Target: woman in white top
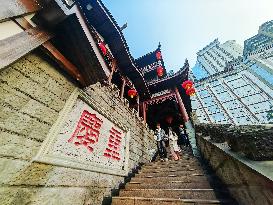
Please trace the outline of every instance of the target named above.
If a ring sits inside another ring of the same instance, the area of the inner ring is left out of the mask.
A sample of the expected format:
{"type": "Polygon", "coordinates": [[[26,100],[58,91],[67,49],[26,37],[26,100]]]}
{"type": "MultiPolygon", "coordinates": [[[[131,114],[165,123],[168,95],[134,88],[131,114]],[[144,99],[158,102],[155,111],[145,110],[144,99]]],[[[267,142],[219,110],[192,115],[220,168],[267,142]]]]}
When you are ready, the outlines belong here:
{"type": "Polygon", "coordinates": [[[173,131],[171,127],[170,127],[168,131],[169,141],[170,149],[172,156],[174,160],[179,160],[180,158],[180,154],[179,154],[181,151],[177,143],[178,137],[174,131],[173,131]]]}

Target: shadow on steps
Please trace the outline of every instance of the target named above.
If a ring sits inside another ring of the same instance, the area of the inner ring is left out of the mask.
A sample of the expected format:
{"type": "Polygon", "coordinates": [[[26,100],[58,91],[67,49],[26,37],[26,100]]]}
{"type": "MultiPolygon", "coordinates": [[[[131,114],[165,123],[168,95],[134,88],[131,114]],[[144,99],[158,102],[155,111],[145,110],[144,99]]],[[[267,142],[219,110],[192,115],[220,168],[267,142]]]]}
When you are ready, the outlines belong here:
{"type": "Polygon", "coordinates": [[[142,163],[141,163],[138,165],[133,169],[132,170],[124,179],[124,182],[119,184],[119,188],[117,189],[112,189],[111,192],[111,196],[106,196],[103,198],[102,205],[111,205],[112,203],[112,197],[119,196],[120,190],[125,189],[125,185],[130,182],[133,177],[135,177],[136,173],[138,173],[138,172],[144,164],[142,163]]]}

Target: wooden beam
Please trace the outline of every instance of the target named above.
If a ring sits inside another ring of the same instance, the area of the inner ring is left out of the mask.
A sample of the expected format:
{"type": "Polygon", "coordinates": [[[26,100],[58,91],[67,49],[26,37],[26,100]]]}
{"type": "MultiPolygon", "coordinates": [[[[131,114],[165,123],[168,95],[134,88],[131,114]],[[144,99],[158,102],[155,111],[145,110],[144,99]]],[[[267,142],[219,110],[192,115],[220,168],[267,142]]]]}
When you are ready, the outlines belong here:
{"type": "Polygon", "coordinates": [[[150,102],[156,101],[161,99],[171,97],[176,95],[174,94],[176,93],[172,92],[170,93],[169,93],[159,96],[153,98],[145,101],[143,101],[147,104],[152,103],[150,102]]]}
{"type": "Polygon", "coordinates": [[[35,12],[42,8],[43,2],[40,0],[1,0],[0,3],[0,21],[4,21],[4,20],[9,18],[26,14],[30,13],[35,12]]]}
{"type": "Polygon", "coordinates": [[[56,62],[75,79],[80,82],[83,86],[86,86],[86,83],[84,79],[80,73],[78,68],[73,64],[64,56],[59,51],[53,44],[48,41],[42,44],[42,45],[48,54],[52,57],[53,57],[56,62]]]}
{"type": "MultiPolygon", "coordinates": [[[[73,64],[64,56],[62,54],[51,42],[48,41],[42,44],[42,45],[45,52],[51,57],[66,71],[75,79],[78,80],[84,87],[86,84],[86,83],[84,79],[80,73],[78,68],[73,64]]],[[[15,18],[12,20],[22,28],[24,29],[28,29],[32,28],[32,26],[25,18],[21,17],[17,18],[15,18]]]]}
{"type": "Polygon", "coordinates": [[[9,65],[25,55],[42,44],[49,40],[53,36],[49,33],[44,31],[39,28],[30,28],[32,29],[28,29],[25,31],[20,33],[13,36],[0,41],[0,69],[1,69],[9,65]]]}
{"type": "Polygon", "coordinates": [[[17,17],[15,18],[11,18],[13,21],[14,22],[20,27],[25,30],[33,28],[33,26],[23,17],[17,17]]]}

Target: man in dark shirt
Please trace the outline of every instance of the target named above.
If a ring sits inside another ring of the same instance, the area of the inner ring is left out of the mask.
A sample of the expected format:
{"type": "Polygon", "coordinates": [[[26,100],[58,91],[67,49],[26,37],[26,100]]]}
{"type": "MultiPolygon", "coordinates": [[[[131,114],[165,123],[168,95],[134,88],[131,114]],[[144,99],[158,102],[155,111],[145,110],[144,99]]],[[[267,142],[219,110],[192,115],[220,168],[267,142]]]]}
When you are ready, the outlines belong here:
{"type": "Polygon", "coordinates": [[[181,145],[188,146],[190,146],[190,142],[189,141],[188,136],[185,129],[183,128],[185,127],[181,124],[179,127],[179,138],[178,143],[181,148],[181,145]]]}
{"type": "Polygon", "coordinates": [[[167,135],[166,135],[164,130],[161,128],[159,123],[157,123],[157,127],[155,131],[155,135],[154,138],[157,142],[157,149],[158,149],[153,158],[152,161],[155,161],[156,158],[158,154],[159,154],[161,161],[168,161],[167,156],[166,146],[165,141],[167,139],[167,135]]]}

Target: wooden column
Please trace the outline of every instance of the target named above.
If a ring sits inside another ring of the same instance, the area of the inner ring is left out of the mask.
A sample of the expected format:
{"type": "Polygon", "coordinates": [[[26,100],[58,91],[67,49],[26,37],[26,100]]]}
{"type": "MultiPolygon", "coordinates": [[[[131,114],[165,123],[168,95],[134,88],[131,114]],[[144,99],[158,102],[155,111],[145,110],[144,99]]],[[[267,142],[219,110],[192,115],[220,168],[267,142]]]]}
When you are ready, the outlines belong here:
{"type": "Polygon", "coordinates": [[[143,110],[142,108],[143,112],[143,118],[145,124],[146,122],[146,104],[144,101],[142,104],[143,110]]]}
{"type": "Polygon", "coordinates": [[[139,95],[137,95],[137,100],[136,98],[137,102],[137,106],[138,116],[140,116],[140,106],[139,99],[139,95]]]}
{"type": "Polygon", "coordinates": [[[123,98],[124,94],[125,87],[126,83],[126,81],[123,77],[122,79],[122,86],[120,92],[120,97],[123,98]]]}
{"type": "Polygon", "coordinates": [[[108,83],[110,86],[112,79],[112,78],[117,66],[117,63],[115,59],[113,59],[111,65],[111,72],[108,79],[108,83]]]}
{"type": "Polygon", "coordinates": [[[178,89],[179,88],[175,88],[176,99],[178,103],[180,111],[182,115],[184,122],[188,122],[189,120],[189,118],[183,102],[179,92],[178,89]]]}

